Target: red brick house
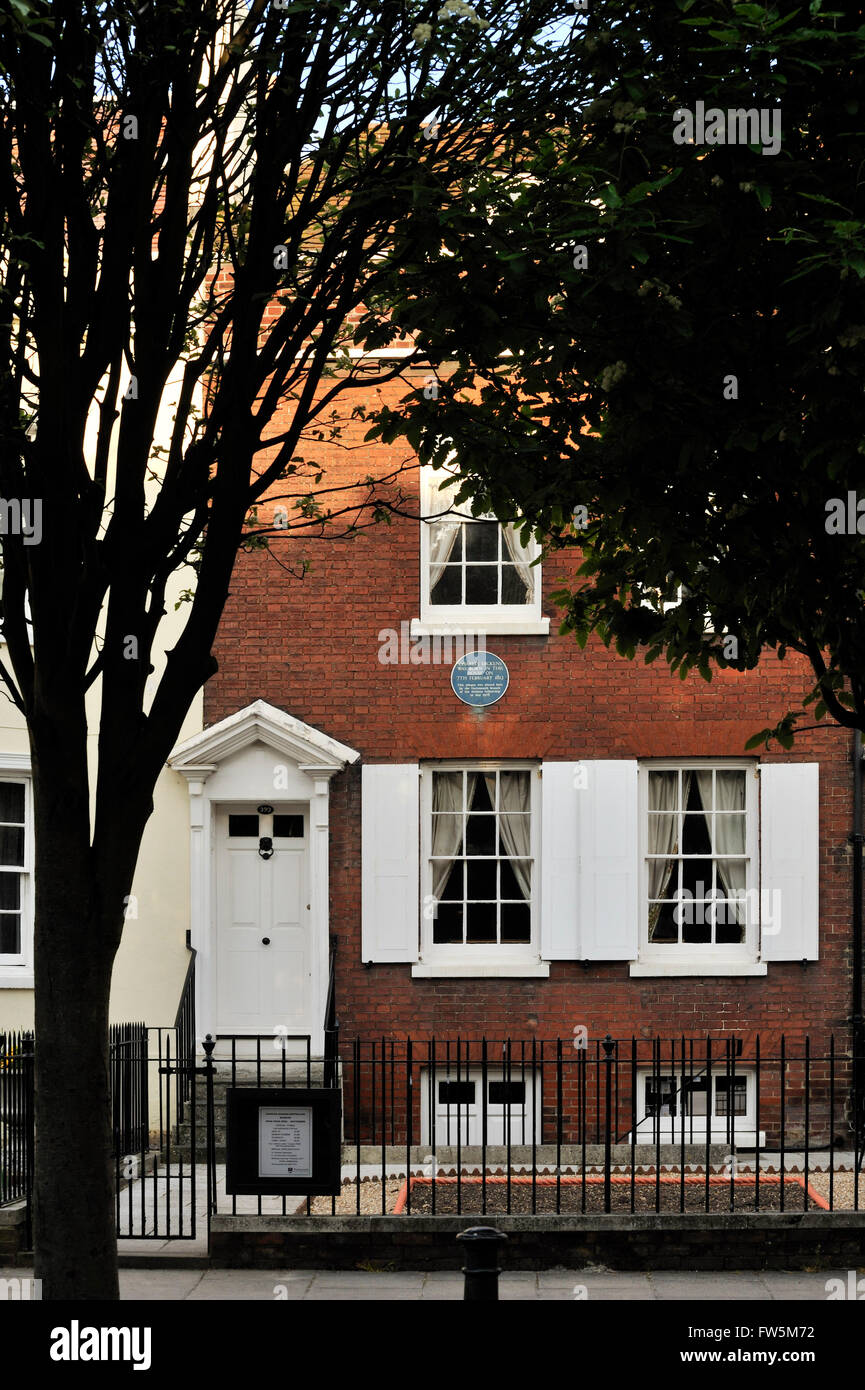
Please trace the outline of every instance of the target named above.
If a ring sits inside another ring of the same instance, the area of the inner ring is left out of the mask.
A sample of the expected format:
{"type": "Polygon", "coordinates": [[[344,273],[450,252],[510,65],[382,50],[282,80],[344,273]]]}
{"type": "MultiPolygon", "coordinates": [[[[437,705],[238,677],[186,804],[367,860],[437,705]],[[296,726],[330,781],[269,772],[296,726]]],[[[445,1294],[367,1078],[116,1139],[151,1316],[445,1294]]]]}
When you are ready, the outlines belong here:
{"type": "MultiPolygon", "coordinates": [[[[206,688],[205,729],[173,758],[201,808],[200,892],[193,863],[193,935],[203,979],[200,1024],[215,1033],[308,1033],[320,1048],[328,979],[328,942],[336,943],[335,988],[342,1039],[566,1039],[695,1039],[760,1041],[766,1055],[780,1046],[849,1049],[852,981],[851,927],[852,735],[831,725],[799,736],[792,752],[744,753],[747,738],[800,700],[811,681],[803,661],[768,656],[756,671],[682,681],[662,664],[628,663],[592,640],[584,651],[564,635],[548,596],[575,565],[573,554],[535,566],[506,527],[446,508],[439,482],[411,464],[402,480],[410,514],[344,539],[286,542],[290,571],[259,552],[240,555],[218,642],[219,671],[206,688]],[[454,632],[501,658],[510,679],[501,697],[478,708],[462,701],[451,685],[454,632]]],[[[329,487],[394,468],[405,452],[364,444],[365,424],[348,420],[338,444],[318,446],[329,487]]],[[[739,1114],[750,1114],[750,1073],[742,1075],[739,1114]]],[[[397,381],[384,389],[396,400],[406,388],[397,381]]]]}

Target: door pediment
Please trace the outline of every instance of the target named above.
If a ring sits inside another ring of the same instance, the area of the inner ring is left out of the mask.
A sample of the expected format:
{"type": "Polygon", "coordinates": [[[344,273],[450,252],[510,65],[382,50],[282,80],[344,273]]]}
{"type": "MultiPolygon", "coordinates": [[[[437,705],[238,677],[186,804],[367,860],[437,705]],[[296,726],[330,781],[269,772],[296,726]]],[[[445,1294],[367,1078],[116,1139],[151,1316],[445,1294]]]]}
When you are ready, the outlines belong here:
{"type": "Polygon", "coordinates": [[[253,744],[263,744],[310,776],[328,778],[359,760],[359,752],[262,700],[258,700],[211,726],[179,745],[168,759],[169,766],[192,781],[205,777],[227,758],[253,744]]]}

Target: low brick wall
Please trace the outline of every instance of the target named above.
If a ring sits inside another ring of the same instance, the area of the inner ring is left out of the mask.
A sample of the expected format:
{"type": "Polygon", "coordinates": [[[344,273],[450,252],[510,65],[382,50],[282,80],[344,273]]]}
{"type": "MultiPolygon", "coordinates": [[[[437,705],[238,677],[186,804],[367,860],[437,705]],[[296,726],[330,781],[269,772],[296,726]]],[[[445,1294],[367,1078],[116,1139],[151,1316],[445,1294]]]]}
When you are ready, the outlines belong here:
{"type": "Polygon", "coordinates": [[[211,1229],[210,1262],[217,1267],[348,1269],[371,1263],[394,1269],[460,1269],[463,1257],[455,1234],[475,1224],[493,1224],[508,1235],[502,1262],[506,1269],[579,1268],[592,1263],[618,1269],[795,1269],[852,1268],[865,1264],[865,1212],[808,1213],[622,1214],[603,1216],[544,1216],[448,1217],[360,1216],[344,1217],[214,1216],[211,1229]]]}

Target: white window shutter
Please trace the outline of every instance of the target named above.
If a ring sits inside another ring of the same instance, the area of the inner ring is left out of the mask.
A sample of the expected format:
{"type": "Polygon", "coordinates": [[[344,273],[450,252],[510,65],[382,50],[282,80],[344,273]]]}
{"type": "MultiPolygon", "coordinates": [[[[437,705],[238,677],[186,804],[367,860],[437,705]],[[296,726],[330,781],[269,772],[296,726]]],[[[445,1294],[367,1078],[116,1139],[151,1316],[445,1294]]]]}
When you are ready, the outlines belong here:
{"type": "Polygon", "coordinates": [[[578,792],[579,853],[580,857],[579,909],[582,958],[594,960],[636,960],[638,956],[639,932],[639,856],[638,765],[636,760],[596,760],[584,762],[586,787],[578,792]]]}
{"type": "Polygon", "coordinates": [[[419,764],[373,764],[362,766],[362,958],[364,962],[413,962],[418,961],[419,908],[419,764]]]}
{"type": "Polygon", "coordinates": [[[578,912],[579,855],[577,818],[578,800],[584,793],[578,789],[580,764],[569,762],[546,762],[542,764],[541,793],[541,959],[580,959],[578,912]]]}
{"type": "Polygon", "coordinates": [[[761,764],[761,891],[760,895],[761,955],[763,960],[814,960],[818,959],[819,795],[819,764],[814,763],[761,764]]]}

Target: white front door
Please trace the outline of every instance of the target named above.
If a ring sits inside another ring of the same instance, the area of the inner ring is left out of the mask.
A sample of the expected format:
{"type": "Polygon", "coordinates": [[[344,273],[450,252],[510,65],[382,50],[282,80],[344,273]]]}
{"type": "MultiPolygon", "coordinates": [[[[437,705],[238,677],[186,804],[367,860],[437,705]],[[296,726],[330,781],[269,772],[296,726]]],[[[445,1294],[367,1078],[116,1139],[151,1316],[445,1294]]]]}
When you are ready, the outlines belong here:
{"type": "Polygon", "coordinates": [[[216,961],[217,1033],[222,1034],[310,1034],[321,1022],[313,1019],[313,966],[308,864],[308,806],[276,805],[264,812],[255,807],[238,805],[220,808],[217,818],[217,938],[216,961]]]}

